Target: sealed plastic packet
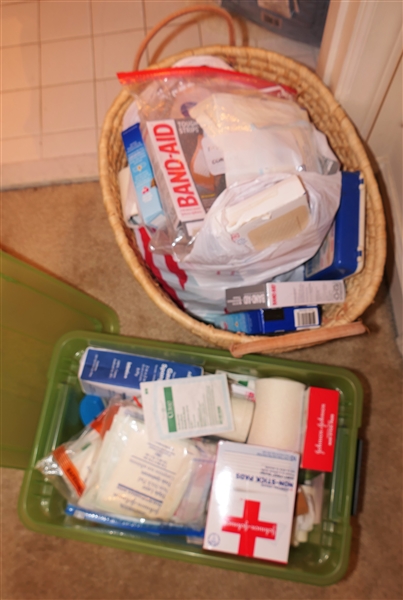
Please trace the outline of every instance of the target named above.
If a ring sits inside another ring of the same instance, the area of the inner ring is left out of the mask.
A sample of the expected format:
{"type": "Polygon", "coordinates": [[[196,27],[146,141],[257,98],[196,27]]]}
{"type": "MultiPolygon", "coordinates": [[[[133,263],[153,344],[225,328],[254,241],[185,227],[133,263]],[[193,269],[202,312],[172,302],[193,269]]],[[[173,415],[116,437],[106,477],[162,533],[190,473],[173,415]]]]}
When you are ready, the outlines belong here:
{"type": "Polygon", "coordinates": [[[110,400],[110,405],[95,419],[86,427],[82,430],[78,436],[59,446],[48,455],[37,462],[35,468],[41,472],[68,501],[77,501],[83,494],[102,445],[103,438],[121,404],[118,398],[110,400]]]}
{"type": "Polygon", "coordinates": [[[68,516],[98,524],[108,528],[110,534],[116,530],[144,534],[186,536],[188,544],[203,537],[207,510],[207,504],[212,481],[215,462],[216,442],[197,440],[196,445],[200,453],[199,457],[193,458],[188,484],[175,512],[169,521],[153,519],[148,517],[123,515],[94,508],[82,507],[83,501],[77,505],[72,503],[68,504],[65,511],[68,516]]]}
{"type": "MultiPolygon", "coordinates": [[[[142,518],[148,521],[171,522],[185,496],[189,498],[191,494],[189,489],[194,481],[200,492],[201,480],[205,483],[204,490],[208,490],[211,481],[213,458],[200,445],[191,440],[179,440],[167,442],[149,441],[144,426],[142,414],[131,407],[123,406],[118,410],[111,427],[106,434],[94,468],[85,491],[78,501],[78,507],[97,513],[104,513],[118,519],[142,518]]],[[[202,512],[200,497],[196,500],[189,500],[181,508],[173,521],[189,526],[200,525],[202,512]]],[[[204,492],[204,503],[207,498],[204,492]]]]}
{"type": "Polygon", "coordinates": [[[172,518],[172,523],[180,523],[188,527],[190,526],[196,531],[201,531],[204,529],[207,512],[207,506],[214,472],[217,443],[200,439],[198,440],[193,440],[199,452],[199,457],[193,459],[191,474],[188,485],[180,503],[172,518]]]}
{"type": "MultiPolygon", "coordinates": [[[[136,191],[134,184],[134,180],[136,173],[132,175],[130,165],[121,170],[118,175],[123,215],[127,225],[134,229],[141,224],[141,219],[146,215],[141,215],[139,208],[139,196],[136,191]]],[[[223,60],[214,56],[204,55],[187,57],[178,61],[172,67],[195,67],[206,66],[233,71],[233,69],[223,60]]],[[[133,101],[124,114],[122,121],[122,133],[136,125],[140,122],[139,112],[135,101],[133,101]]],[[[143,189],[139,189],[140,196],[143,196],[143,189]]]]}

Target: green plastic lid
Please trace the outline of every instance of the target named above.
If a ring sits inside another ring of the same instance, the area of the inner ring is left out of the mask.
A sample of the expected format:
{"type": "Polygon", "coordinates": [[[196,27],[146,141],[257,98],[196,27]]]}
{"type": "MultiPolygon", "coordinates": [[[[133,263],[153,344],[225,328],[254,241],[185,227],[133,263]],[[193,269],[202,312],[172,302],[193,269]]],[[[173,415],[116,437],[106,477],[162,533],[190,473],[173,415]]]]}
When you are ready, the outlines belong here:
{"type": "Polygon", "coordinates": [[[2,349],[1,370],[1,436],[0,443],[1,451],[0,466],[23,468],[27,467],[47,386],[47,374],[53,349],[58,339],[64,334],[77,329],[109,333],[119,333],[119,323],[117,315],[111,308],[47,274],[19,260],[0,250],[1,290],[1,345],[2,349]]]}

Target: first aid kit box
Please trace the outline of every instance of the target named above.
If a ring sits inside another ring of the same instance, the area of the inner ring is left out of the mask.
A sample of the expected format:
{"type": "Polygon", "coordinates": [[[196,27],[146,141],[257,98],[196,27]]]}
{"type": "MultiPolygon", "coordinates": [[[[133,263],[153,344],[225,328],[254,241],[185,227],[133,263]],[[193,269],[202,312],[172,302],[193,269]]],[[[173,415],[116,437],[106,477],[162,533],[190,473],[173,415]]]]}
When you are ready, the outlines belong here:
{"type": "Polygon", "coordinates": [[[4,428],[8,437],[2,441],[3,465],[26,469],[19,500],[19,515],[25,526],[35,532],[215,567],[310,584],[331,585],[342,578],[348,566],[352,533],[350,518],[357,494],[356,482],[357,436],[361,423],[362,407],[362,386],[354,374],[342,368],[253,355],[237,360],[226,351],[120,336],[117,315],[103,304],[3,253],[2,270],[4,289],[2,332],[6,339],[4,362],[7,381],[2,382],[2,405],[4,428]],[[84,395],[78,379],[80,359],[90,346],[120,352],[132,353],[151,358],[183,363],[202,368],[207,375],[222,370],[247,376],[291,378],[307,385],[337,389],[340,394],[337,435],[333,471],[325,474],[325,488],[321,523],[315,526],[306,543],[290,549],[288,565],[209,551],[183,537],[161,536],[124,532],[114,535],[106,528],[78,521],[66,514],[66,501],[35,467],[37,461],[79,432],[83,426],[80,417],[80,405],[84,395]],[[21,341],[24,348],[24,378],[21,373],[21,341]],[[30,394],[39,400],[29,403],[30,394]]]}

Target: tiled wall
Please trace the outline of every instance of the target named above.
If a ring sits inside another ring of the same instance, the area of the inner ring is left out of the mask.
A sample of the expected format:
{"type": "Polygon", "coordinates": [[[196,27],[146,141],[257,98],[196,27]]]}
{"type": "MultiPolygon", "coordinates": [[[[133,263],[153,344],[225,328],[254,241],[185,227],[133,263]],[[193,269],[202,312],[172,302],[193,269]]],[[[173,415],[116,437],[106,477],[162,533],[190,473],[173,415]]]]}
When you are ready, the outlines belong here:
{"type": "MultiPolygon", "coordinates": [[[[1,0],[2,101],[1,128],[2,160],[2,188],[55,182],[94,179],[98,176],[97,143],[105,114],[120,89],[115,72],[130,70],[136,50],[145,33],[167,14],[192,3],[191,1],[149,0],[112,1],[88,0],[63,1],[45,0],[32,0],[24,2],[1,0]]],[[[177,24],[168,25],[150,44],[141,66],[189,48],[218,43],[228,44],[226,25],[218,18],[214,17],[196,22],[175,35],[177,24]]],[[[316,48],[281,37],[251,23],[237,24],[238,45],[245,44],[281,52],[315,68],[318,52],[316,48]]]]}

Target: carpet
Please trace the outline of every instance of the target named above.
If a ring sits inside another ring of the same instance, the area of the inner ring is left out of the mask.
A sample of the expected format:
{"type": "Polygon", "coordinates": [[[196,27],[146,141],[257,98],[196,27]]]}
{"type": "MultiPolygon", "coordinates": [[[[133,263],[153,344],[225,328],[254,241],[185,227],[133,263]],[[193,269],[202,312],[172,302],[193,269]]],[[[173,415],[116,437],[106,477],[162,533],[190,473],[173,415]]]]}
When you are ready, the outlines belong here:
{"type": "MultiPolygon", "coordinates": [[[[394,341],[395,331],[387,287],[385,282],[363,318],[370,331],[369,335],[335,341],[319,346],[281,355],[285,358],[347,367],[358,376],[364,388],[363,424],[359,434],[364,441],[363,467],[358,515],[352,519],[353,537],[349,567],[346,577],[335,585],[323,588],[178,562],[34,533],[24,528],[17,517],[17,503],[23,472],[12,469],[2,469],[1,491],[2,511],[2,571],[1,600],[124,599],[318,599],[401,599],[402,594],[402,360],[394,341]]],[[[208,345],[159,311],[133,278],[117,247],[104,210],[98,182],[9,191],[2,194],[2,249],[46,271],[111,306],[120,316],[121,334],[202,346],[208,345]]]]}

